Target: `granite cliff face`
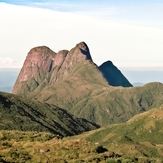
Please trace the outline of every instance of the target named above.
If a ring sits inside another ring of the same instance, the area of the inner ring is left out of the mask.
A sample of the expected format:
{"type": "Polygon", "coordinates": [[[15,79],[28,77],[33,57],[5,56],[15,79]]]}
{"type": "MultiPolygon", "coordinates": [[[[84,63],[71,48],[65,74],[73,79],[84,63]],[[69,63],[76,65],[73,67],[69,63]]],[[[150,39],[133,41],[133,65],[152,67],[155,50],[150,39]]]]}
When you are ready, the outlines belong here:
{"type": "Polygon", "coordinates": [[[52,51],[52,50],[45,46],[40,46],[42,47],[37,47],[30,50],[27,56],[23,66],[20,72],[12,91],[12,93],[17,94],[22,94],[26,93],[30,91],[33,91],[43,82],[47,83],[48,76],[51,71],[53,67],[54,58],[56,57],[56,53],[52,51]]]}
{"type": "Polygon", "coordinates": [[[50,83],[53,83],[57,81],[62,80],[70,74],[74,67],[80,63],[85,61],[88,60],[91,62],[92,62],[92,59],[87,46],[84,42],[80,42],[82,43],[77,44],[74,48],[69,51],[64,50],[57,53],[56,58],[54,58],[53,70],[54,70],[51,77],[50,83]],[[58,62],[58,60],[61,60],[61,62],[58,62]]]}

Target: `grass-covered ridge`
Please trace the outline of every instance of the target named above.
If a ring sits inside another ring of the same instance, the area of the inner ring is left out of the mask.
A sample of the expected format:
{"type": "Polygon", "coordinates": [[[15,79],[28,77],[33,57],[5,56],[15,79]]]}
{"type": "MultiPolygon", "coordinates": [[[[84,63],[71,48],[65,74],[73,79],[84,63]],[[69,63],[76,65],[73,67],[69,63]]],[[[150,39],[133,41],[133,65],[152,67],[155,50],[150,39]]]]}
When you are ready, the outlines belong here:
{"type": "Polygon", "coordinates": [[[104,146],[108,147],[111,150],[116,151],[121,155],[125,155],[145,157],[154,158],[159,158],[161,161],[163,158],[163,152],[162,154],[163,146],[163,139],[162,135],[163,131],[162,125],[163,127],[163,108],[162,106],[158,107],[160,108],[152,109],[144,113],[140,114],[137,115],[127,122],[126,123],[111,125],[107,127],[103,128],[100,129],[94,132],[94,130],[88,137],[87,135],[87,140],[93,142],[97,142],[104,146]]]}
{"type": "Polygon", "coordinates": [[[95,162],[104,163],[127,163],[134,162],[142,163],[146,162],[155,163],[161,163],[163,159],[163,139],[162,135],[163,131],[162,127],[163,125],[163,107],[152,109],[144,113],[137,115],[126,123],[117,124],[112,125],[71,137],[68,137],[61,139],[57,137],[53,134],[42,132],[28,132],[12,131],[8,131],[0,130],[0,158],[2,162],[43,162],[41,163],[50,162],[66,162],[70,163],[87,162],[97,163],[95,162]]]}
{"type": "Polygon", "coordinates": [[[155,107],[157,107],[162,104],[163,98],[162,93],[163,87],[163,83],[150,83],[142,87],[125,88],[121,87],[113,87],[109,86],[101,85],[97,83],[90,83],[85,80],[79,80],[79,78],[75,78],[72,76],[68,76],[65,80],[58,82],[54,85],[49,86],[44,88],[41,92],[37,94],[36,99],[44,103],[45,102],[51,104],[55,104],[67,110],[76,116],[81,117],[98,124],[101,126],[105,126],[105,125],[125,122],[131,118],[135,115],[143,112],[155,107]]]}
{"type": "Polygon", "coordinates": [[[57,135],[62,136],[75,135],[92,129],[96,129],[98,126],[84,119],[77,118],[71,114],[67,111],[58,107],[54,105],[50,105],[45,103],[44,104],[36,101],[30,100],[30,99],[15,95],[11,94],[5,93],[0,92],[0,129],[7,130],[33,131],[42,132],[50,132],[57,135]]]}
{"type": "Polygon", "coordinates": [[[69,51],[64,50],[57,53],[54,52],[45,46],[33,48],[28,54],[23,66],[17,79],[12,92],[41,102],[58,106],[65,109],[77,117],[84,118],[101,126],[106,126],[104,125],[119,123],[127,121],[135,115],[143,112],[160,105],[163,99],[162,93],[163,91],[163,84],[159,83],[151,83],[141,87],[132,87],[120,71],[115,67],[111,61],[106,62],[103,66],[98,67],[92,60],[88,47],[83,41],[69,51]]]}

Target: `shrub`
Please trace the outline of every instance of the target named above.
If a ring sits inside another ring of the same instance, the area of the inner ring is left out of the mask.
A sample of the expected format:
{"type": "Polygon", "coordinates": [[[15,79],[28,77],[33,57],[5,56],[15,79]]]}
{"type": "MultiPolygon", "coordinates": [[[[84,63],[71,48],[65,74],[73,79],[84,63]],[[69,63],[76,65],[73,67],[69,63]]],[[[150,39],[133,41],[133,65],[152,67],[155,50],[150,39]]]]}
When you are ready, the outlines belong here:
{"type": "Polygon", "coordinates": [[[95,152],[99,153],[103,153],[107,151],[109,151],[101,145],[99,147],[98,145],[95,149],[95,152]]]}

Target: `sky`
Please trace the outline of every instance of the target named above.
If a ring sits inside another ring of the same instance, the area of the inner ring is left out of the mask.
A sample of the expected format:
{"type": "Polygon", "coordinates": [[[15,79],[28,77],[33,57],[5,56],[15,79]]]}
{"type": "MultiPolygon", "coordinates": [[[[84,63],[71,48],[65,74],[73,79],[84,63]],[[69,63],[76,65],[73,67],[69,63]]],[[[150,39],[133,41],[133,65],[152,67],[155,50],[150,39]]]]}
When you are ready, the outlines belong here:
{"type": "Polygon", "coordinates": [[[114,65],[121,69],[136,69],[143,70],[141,69],[163,70],[163,0],[90,0],[59,0],[36,0],[4,1],[0,0],[0,68],[21,68],[29,50],[34,47],[39,46],[46,45],[54,51],[57,52],[64,49],[70,50],[78,43],[82,41],[86,42],[90,50],[94,62],[99,65],[108,60],[112,61],[114,65]]]}

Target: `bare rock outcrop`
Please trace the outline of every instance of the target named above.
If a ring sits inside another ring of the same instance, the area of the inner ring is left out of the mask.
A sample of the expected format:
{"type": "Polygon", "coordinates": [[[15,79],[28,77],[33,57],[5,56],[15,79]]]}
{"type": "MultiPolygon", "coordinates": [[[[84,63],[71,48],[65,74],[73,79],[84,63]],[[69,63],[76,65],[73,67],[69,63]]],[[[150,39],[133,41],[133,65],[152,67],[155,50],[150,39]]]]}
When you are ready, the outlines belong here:
{"type": "MultiPolygon", "coordinates": [[[[110,62],[105,63],[99,67],[93,62],[88,46],[85,42],[80,42],[73,48],[70,51],[66,50],[62,50],[56,53],[49,48],[45,46],[36,47],[30,50],[27,56],[19,75],[13,88],[12,93],[17,94],[24,94],[31,93],[35,92],[37,94],[43,89],[47,86],[53,85],[57,82],[62,81],[70,75],[72,78],[72,74],[73,74],[75,79],[82,80],[86,80],[90,82],[95,81],[99,84],[101,83],[107,85],[107,80],[110,85],[115,86],[119,86],[128,87],[132,86],[119,70],[110,62]],[[73,71],[80,73],[79,75],[73,73],[73,71]],[[93,64],[90,67],[89,64],[93,64]],[[80,72],[78,70],[80,66],[80,72]],[[96,69],[95,71],[92,69],[96,69]]],[[[85,82],[80,82],[83,83],[85,82]]]]}
{"type": "Polygon", "coordinates": [[[56,53],[54,52],[49,48],[45,46],[39,46],[41,47],[36,47],[31,49],[28,54],[25,61],[23,66],[20,72],[12,91],[12,93],[17,94],[23,94],[34,90],[46,79],[48,75],[51,71],[53,66],[54,58],[56,57],[56,53]]]}
{"type": "Polygon", "coordinates": [[[55,105],[65,109],[72,114],[98,124],[102,126],[107,124],[123,122],[129,119],[134,115],[149,109],[160,105],[163,85],[155,83],[141,87],[132,87],[132,85],[111,61],[107,61],[98,67],[92,60],[88,46],[83,41],[69,51],[67,50],[62,50],[57,53],[54,52],[47,47],[38,47],[34,48],[29,52],[13,89],[13,93],[16,94],[22,95],[30,99],[51,105],[55,105]]]}
{"type": "Polygon", "coordinates": [[[65,77],[66,77],[75,65],[86,60],[88,60],[92,61],[88,46],[84,42],[80,42],[82,43],[77,44],[74,48],[69,51],[67,50],[62,50],[57,53],[54,52],[49,48],[45,46],[36,47],[31,49],[28,54],[19,75],[13,88],[12,93],[17,94],[25,94],[29,92],[33,92],[36,88],[40,90],[45,86],[48,84],[51,84],[63,79],[65,77]]]}

